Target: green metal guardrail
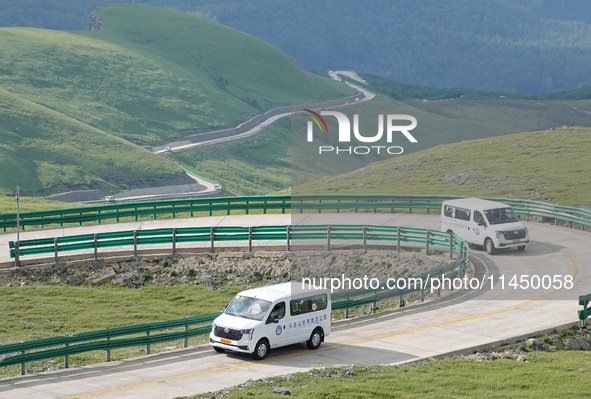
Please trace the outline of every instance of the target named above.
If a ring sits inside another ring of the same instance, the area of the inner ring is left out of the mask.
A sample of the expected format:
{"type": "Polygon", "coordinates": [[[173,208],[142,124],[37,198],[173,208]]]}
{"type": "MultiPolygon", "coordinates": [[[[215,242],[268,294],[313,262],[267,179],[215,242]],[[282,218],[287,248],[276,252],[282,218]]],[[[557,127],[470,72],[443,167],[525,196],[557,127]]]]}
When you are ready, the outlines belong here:
{"type": "MultiPolygon", "coordinates": [[[[107,363],[111,360],[111,350],[121,348],[137,346],[146,346],[146,353],[151,354],[150,344],[183,339],[183,347],[187,347],[189,338],[210,333],[211,328],[210,324],[221,312],[205,315],[145,324],[141,324],[87,332],[73,335],[67,335],[15,343],[0,346],[0,367],[20,364],[20,371],[23,376],[26,372],[25,367],[26,363],[60,357],[64,357],[64,367],[69,368],[69,356],[92,351],[105,351],[107,363]],[[180,331],[167,332],[156,334],[150,334],[154,331],[176,329],[183,327],[180,331]],[[114,339],[120,337],[134,335],[133,337],[114,339]],[[196,325],[199,327],[189,328],[196,325]]],[[[463,275],[465,271],[465,263],[461,258],[449,264],[412,278],[424,282],[412,288],[393,290],[357,290],[340,292],[333,294],[332,310],[344,310],[347,318],[349,309],[370,304],[374,313],[377,302],[395,297],[400,297],[400,306],[403,306],[403,296],[419,291],[421,302],[424,297],[424,291],[430,288],[430,279],[445,275],[450,278],[463,275]]]]}
{"type": "Polygon", "coordinates": [[[589,302],[591,302],[591,294],[589,294],[585,295],[579,296],[579,305],[583,306],[583,309],[578,311],[578,313],[579,319],[581,323],[581,327],[584,328],[586,325],[586,320],[590,315],[591,317],[591,308],[588,307],[589,302]]]}
{"type": "MultiPolygon", "coordinates": [[[[137,245],[145,238],[146,244],[169,243],[172,236],[189,240],[243,240],[247,239],[282,240],[326,240],[328,250],[333,240],[361,240],[363,248],[371,241],[388,241],[396,243],[396,249],[400,251],[401,243],[424,244],[426,252],[432,247],[444,248],[452,259],[455,252],[459,257],[446,265],[414,277],[416,283],[411,287],[393,290],[356,290],[339,292],[332,295],[332,310],[343,310],[348,318],[349,309],[369,304],[375,312],[377,302],[398,297],[402,307],[404,295],[418,292],[420,300],[424,300],[424,292],[431,288],[432,279],[442,275],[451,278],[464,275],[468,263],[469,249],[467,243],[458,237],[448,233],[412,228],[389,227],[385,226],[316,225],[312,226],[266,226],[245,228],[241,227],[224,227],[210,235],[210,228],[160,229],[146,231],[104,233],[100,238],[104,246],[130,244],[129,233],[133,234],[133,242],[137,245]]],[[[90,351],[106,351],[106,360],[110,361],[110,349],[146,345],[146,352],[150,353],[150,344],[183,339],[186,348],[188,338],[209,333],[210,324],[220,313],[146,324],[135,325],[16,343],[0,346],[0,367],[21,364],[21,374],[25,374],[25,363],[58,357],[64,357],[65,368],[69,367],[69,356],[90,351]],[[181,331],[150,334],[154,331],[174,329],[183,327],[181,331]],[[129,335],[137,335],[129,338],[115,338],[129,335]]],[[[23,241],[25,245],[21,251],[29,250],[31,255],[46,250],[53,251],[55,240],[66,239],[65,243],[58,242],[58,250],[65,251],[91,247],[96,248],[95,243],[98,235],[81,235],[76,236],[23,241]]]]}
{"type": "MultiPolygon", "coordinates": [[[[199,215],[212,215],[216,213],[232,214],[242,212],[248,214],[254,212],[265,214],[269,212],[294,213],[309,211],[325,212],[330,211],[338,212],[347,211],[351,212],[382,211],[386,212],[423,210],[427,213],[434,212],[439,213],[441,202],[448,199],[458,198],[458,196],[428,196],[379,194],[367,195],[302,195],[254,196],[180,199],[110,204],[93,206],[29,212],[21,212],[20,217],[20,225],[22,229],[38,227],[42,228],[50,226],[70,226],[91,223],[118,222],[148,218],[169,217],[174,218],[180,215],[192,217],[199,215]]],[[[527,217],[540,217],[542,222],[548,220],[565,222],[570,226],[591,227],[591,211],[586,209],[548,204],[536,201],[489,198],[512,205],[516,212],[527,217]]],[[[17,226],[17,213],[0,214],[0,227],[4,232],[17,226]]]]}
{"type": "Polygon", "coordinates": [[[29,255],[53,254],[54,263],[58,263],[61,255],[70,251],[93,250],[93,259],[98,260],[100,249],[116,247],[132,248],[135,257],[141,247],[162,244],[170,244],[171,255],[176,256],[178,243],[186,243],[209,242],[210,252],[215,252],[215,242],[238,241],[248,241],[248,251],[252,253],[253,241],[285,241],[285,250],[290,251],[293,245],[303,241],[322,240],[326,242],[326,249],[330,250],[335,240],[357,240],[362,242],[362,248],[366,247],[368,241],[391,241],[399,251],[402,243],[417,244],[424,244],[428,254],[431,246],[445,247],[452,258],[453,251],[459,253],[461,258],[465,258],[466,246],[452,235],[445,232],[411,228],[378,226],[331,225],[282,225],[274,226],[239,227],[235,226],[180,228],[173,228],[111,232],[60,237],[52,237],[9,242],[11,259],[18,255],[20,261],[29,255]]]}
{"type": "Polygon", "coordinates": [[[127,326],[88,332],[72,335],[67,335],[15,343],[0,346],[0,357],[4,356],[0,361],[0,367],[21,364],[21,374],[25,374],[25,363],[60,357],[64,357],[65,368],[69,367],[69,356],[92,351],[102,350],[106,351],[106,360],[110,362],[110,351],[114,349],[145,345],[147,354],[150,354],[150,344],[183,339],[186,348],[188,338],[206,334],[212,329],[210,324],[220,313],[216,313],[198,316],[152,323],[127,326]],[[182,330],[157,334],[150,334],[155,331],[175,329],[182,328],[182,330]],[[143,334],[142,335],[128,338],[112,339],[118,337],[143,334]]]}

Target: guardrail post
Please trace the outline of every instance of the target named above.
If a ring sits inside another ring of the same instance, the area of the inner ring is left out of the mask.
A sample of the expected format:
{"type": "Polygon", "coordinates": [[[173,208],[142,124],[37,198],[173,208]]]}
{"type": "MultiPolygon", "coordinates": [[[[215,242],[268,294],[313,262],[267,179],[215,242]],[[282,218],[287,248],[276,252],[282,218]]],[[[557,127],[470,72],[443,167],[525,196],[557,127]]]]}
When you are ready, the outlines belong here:
{"type": "Polygon", "coordinates": [[[252,253],[252,248],[253,232],[253,228],[254,227],[250,226],[248,228],[248,253],[252,253]]]}
{"type": "Polygon", "coordinates": [[[20,244],[18,240],[14,243],[15,265],[15,267],[18,268],[20,267],[20,263],[19,244],[20,244]]]}
{"type": "Polygon", "coordinates": [[[106,362],[110,362],[111,360],[110,340],[110,339],[109,335],[108,337],[107,335],[106,342],[107,340],[106,358],[106,362]]]}
{"type": "MultiPolygon", "coordinates": [[[[184,327],[184,333],[183,348],[187,348],[188,346],[188,332],[189,330],[188,326],[188,322],[186,321],[186,323],[184,327]]],[[[186,320],[189,318],[187,317],[186,317],[186,320]]]]}
{"type": "Polygon", "coordinates": [[[450,260],[453,259],[453,248],[454,236],[453,232],[450,231],[449,236],[449,256],[450,260]]]}
{"type": "Polygon", "coordinates": [[[94,257],[94,261],[97,261],[98,259],[98,234],[95,233],[93,236],[93,245],[94,257]]]}
{"type": "MultiPolygon", "coordinates": [[[[65,342],[64,347],[66,351],[64,357],[64,368],[69,368],[69,355],[67,351],[67,349],[69,346],[69,344],[65,342]]],[[[68,336],[68,334],[65,334],[65,336],[68,336]]]]}
{"type": "Polygon", "coordinates": [[[59,248],[58,243],[58,237],[54,238],[54,264],[57,266],[59,262],[58,255],[59,248]]]}
{"type": "Polygon", "coordinates": [[[138,254],[137,249],[138,241],[137,230],[134,230],[133,233],[133,247],[134,258],[136,258],[137,260],[138,254]]]}
{"type": "Polygon", "coordinates": [[[419,294],[420,298],[419,298],[421,303],[424,302],[424,289],[422,286],[419,294]]]}
{"type": "Polygon", "coordinates": [[[286,252],[290,252],[291,248],[291,226],[289,225],[287,226],[286,227],[286,252]]]}
{"type": "Polygon", "coordinates": [[[330,235],[331,231],[331,226],[329,225],[327,225],[327,229],[326,233],[327,237],[327,242],[326,247],[327,251],[330,251],[331,249],[330,235]]]}
{"type": "Polygon", "coordinates": [[[400,294],[399,299],[399,308],[405,307],[405,303],[403,299],[403,294],[400,294]]]}
{"type": "MultiPolygon", "coordinates": [[[[345,319],[349,318],[349,307],[346,307],[344,311],[344,317],[345,319]]],[[[349,297],[347,297],[346,300],[347,302],[349,299],[349,297]]]]}
{"type": "Polygon", "coordinates": [[[175,257],[176,257],[176,248],[177,236],[176,238],[177,233],[177,229],[173,227],[172,232],[172,256],[175,257]]]}
{"type": "Polygon", "coordinates": [[[426,243],[425,252],[427,256],[429,255],[429,251],[430,237],[430,230],[427,230],[426,233],[426,243]]]}
{"type": "Polygon", "coordinates": [[[400,245],[401,247],[401,228],[399,227],[397,227],[397,251],[399,254],[401,250],[400,245]]]}
{"type": "Polygon", "coordinates": [[[583,306],[583,310],[580,310],[578,313],[581,325],[581,328],[585,328],[586,324],[586,319],[588,318],[589,314],[588,304],[591,299],[591,294],[587,295],[585,295],[579,296],[579,305],[583,306]]]}
{"type": "Polygon", "coordinates": [[[365,226],[363,226],[363,250],[366,250],[367,238],[367,227],[365,226]]]}
{"type": "Polygon", "coordinates": [[[216,228],[212,227],[210,229],[210,253],[214,253],[215,251],[214,243],[215,237],[215,229],[216,228]]]}
{"type": "MultiPolygon", "coordinates": [[[[26,373],[26,367],[24,362],[20,364],[20,375],[25,375],[26,373]]],[[[25,356],[25,350],[21,350],[21,355],[25,356]]],[[[20,343],[24,343],[24,341],[20,341],[20,343]]]]}
{"type": "Polygon", "coordinates": [[[146,354],[149,355],[151,354],[151,347],[149,339],[150,335],[150,331],[147,331],[146,334],[147,339],[146,350],[146,354]]]}

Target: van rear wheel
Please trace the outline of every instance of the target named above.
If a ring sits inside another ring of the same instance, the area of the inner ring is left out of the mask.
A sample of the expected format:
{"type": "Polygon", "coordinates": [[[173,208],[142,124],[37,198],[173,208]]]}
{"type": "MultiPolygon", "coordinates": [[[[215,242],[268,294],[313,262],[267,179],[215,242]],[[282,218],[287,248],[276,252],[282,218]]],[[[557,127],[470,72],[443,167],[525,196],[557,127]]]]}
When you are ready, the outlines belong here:
{"type": "Polygon", "coordinates": [[[309,349],[314,350],[319,348],[323,340],[323,332],[320,328],[316,328],[312,333],[308,341],[306,342],[309,349]]]}
{"type": "Polygon", "coordinates": [[[495,247],[493,241],[489,238],[488,237],[485,241],[484,246],[486,251],[489,255],[493,255],[495,251],[495,247]]]}

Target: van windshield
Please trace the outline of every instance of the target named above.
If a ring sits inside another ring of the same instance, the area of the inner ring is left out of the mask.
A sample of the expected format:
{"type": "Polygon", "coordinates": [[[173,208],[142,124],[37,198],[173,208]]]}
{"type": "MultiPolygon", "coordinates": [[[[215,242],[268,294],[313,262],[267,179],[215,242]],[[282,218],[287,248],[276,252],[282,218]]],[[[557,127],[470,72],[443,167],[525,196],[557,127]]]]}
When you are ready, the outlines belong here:
{"type": "Polygon", "coordinates": [[[512,209],[513,208],[508,207],[506,208],[498,208],[486,210],[483,212],[491,225],[516,222],[520,220],[519,219],[512,209]]]}
{"type": "Polygon", "coordinates": [[[250,297],[237,295],[226,308],[225,313],[231,315],[256,320],[262,320],[269,309],[272,303],[264,300],[250,297]]]}

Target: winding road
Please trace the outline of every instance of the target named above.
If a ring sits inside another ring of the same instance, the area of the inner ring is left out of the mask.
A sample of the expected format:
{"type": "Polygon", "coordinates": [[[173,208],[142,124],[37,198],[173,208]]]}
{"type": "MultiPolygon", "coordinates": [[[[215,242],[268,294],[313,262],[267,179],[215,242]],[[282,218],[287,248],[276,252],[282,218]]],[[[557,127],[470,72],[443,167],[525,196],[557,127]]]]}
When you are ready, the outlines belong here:
{"type": "Polygon", "coordinates": [[[197,147],[237,140],[255,135],[270,124],[282,118],[303,112],[303,108],[314,109],[312,110],[342,107],[369,101],[376,97],[374,93],[357,84],[353,84],[342,80],[341,75],[346,77],[364,83],[360,79],[357,74],[351,71],[332,71],[328,74],[332,79],[343,82],[358,91],[358,94],[341,99],[320,102],[311,104],[303,105],[297,109],[285,106],[275,108],[265,113],[256,116],[234,128],[225,129],[192,135],[183,140],[168,143],[164,145],[152,147],[152,152],[159,154],[170,152],[177,152],[189,150],[197,147]]]}
{"type": "MultiPolygon", "coordinates": [[[[472,250],[471,258],[476,278],[488,281],[488,276],[496,276],[494,285],[486,284],[477,289],[458,289],[438,299],[432,298],[424,303],[371,316],[351,319],[334,323],[334,331],[318,351],[310,351],[299,345],[274,350],[265,361],[255,362],[246,356],[218,354],[207,345],[129,360],[0,380],[0,398],[26,397],[30,399],[64,398],[171,398],[222,389],[250,380],[308,370],[312,368],[354,364],[361,365],[397,364],[453,353],[468,352],[509,342],[557,327],[577,322],[578,296],[588,293],[591,282],[591,266],[588,261],[591,251],[591,234],[581,231],[548,225],[528,222],[531,243],[525,252],[510,251],[489,257],[484,251],[472,250]],[[512,277],[533,276],[572,276],[574,283],[570,289],[515,289],[507,286],[512,277]],[[506,282],[502,287],[499,278],[506,282]]],[[[247,215],[139,222],[125,225],[124,229],[198,225],[220,226],[225,225],[323,224],[338,223],[419,227],[427,229],[439,229],[439,217],[426,215],[385,214],[348,214],[346,219],[336,214],[315,214],[311,215],[247,215]]],[[[103,228],[107,225],[58,230],[63,234],[80,234],[81,230],[103,228]]],[[[3,234],[0,243],[2,249],[12,234],[3,234]]],[[[32,235],[42,232],[23,232],[32,235]]],[[[47,236],[53,233],[44,231],[47,236]]]]}

